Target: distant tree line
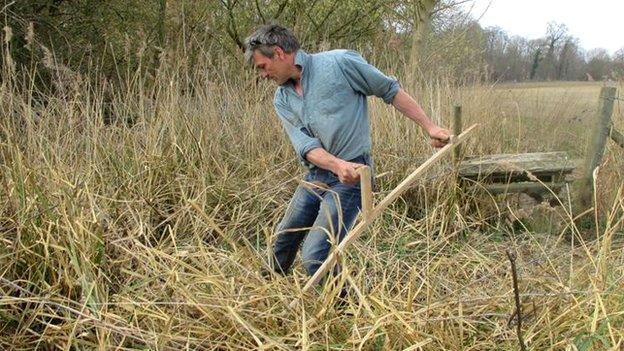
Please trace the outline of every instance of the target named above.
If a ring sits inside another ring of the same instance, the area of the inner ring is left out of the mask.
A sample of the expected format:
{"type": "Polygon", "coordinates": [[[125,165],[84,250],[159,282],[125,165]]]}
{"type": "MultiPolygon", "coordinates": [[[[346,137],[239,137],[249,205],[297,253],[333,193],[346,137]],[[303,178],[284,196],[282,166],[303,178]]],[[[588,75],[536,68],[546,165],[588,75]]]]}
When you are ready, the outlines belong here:
{"type": "Polygon", "coordinates": [[[552,22],[547,27],[545,36],[531,41],[519,36],[510,36],[500,28],[490,27],[483,30],[483,41],[486,65],[486,70],[491,80],[517,81],[532,80],[585,80],[624,79],[624,48],[620,49],[611,57],[605,49],[599,48],[587,51],[579,45],[579,40],[571,35],[565,25],[552,22]]]}

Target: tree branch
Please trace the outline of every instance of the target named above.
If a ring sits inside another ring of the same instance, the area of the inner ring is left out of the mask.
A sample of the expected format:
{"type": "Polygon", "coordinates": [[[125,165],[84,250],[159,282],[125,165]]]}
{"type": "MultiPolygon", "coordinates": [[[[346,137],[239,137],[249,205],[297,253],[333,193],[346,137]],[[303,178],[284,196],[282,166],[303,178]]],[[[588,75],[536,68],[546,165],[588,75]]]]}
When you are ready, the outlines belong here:
{"type": "Polygon", "coordinates": [[[516,308],[517,324],[517,335],[519,344],[522,351],[526,351],[526,347],[524,343],[523,338],[521,326],[522,321],[521,308],[521,304],[518,285],[517,272],[515,264],[515,255],[509,250],[507,250],[506,253],[511,265],[512,276],[513,282],[513,287],[514,291],[516,308]]]}
{"type": "Polygon", "coordinates": [[[258,0],[255,0],[255,5],[259,16],[263,23],[266,23],[266,20],[264,15],[260,7],[258,0]]]}

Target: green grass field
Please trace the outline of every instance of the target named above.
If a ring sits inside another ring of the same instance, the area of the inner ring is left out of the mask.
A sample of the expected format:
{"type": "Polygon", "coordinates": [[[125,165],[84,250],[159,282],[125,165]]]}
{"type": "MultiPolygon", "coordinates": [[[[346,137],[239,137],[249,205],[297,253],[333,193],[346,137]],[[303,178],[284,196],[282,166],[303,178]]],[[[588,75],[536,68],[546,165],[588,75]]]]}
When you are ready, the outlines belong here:
{"type": "MultiPolygon", "coordinates": [[[[0,122],[0,268],[0,350],[235,350],[258,349],[309,350],[518,350],[511,272],[505,251],[516,253],[523,315],[522,334],[529,350],[620,350],[624,345],[624,262],[622,229],[624,213],[624,151],[610,142],[595,184],[597,206],[585,216],[599,220],[595,228],[573,219],[571,209],[527,202],[522,196],[492,197],[469,193],[459,197],[446,159],[385,212],[341,260],[343,272],[330,283],[303,295],[301,289],[306,280],[299,262],[293,276],[266,281],[258,272],[266,265],[272,233],[302,172],[271,108],[271,86],[254,85],[252,79],[197,82],[195,95],[182,95],[175,72],[164,72],[156,91],[143,91],[139,83],[111,93],[115,100],[106,111],[101,87],[84,79],[64,82],[63,95],[50,97],[46,107],[29,104],[33,91],[19,90],[5,81],[1,87],[0,106],[4,117],[0,122]],[[337,286],[348,283],[353,291],[346,314],[333,308],[337,286]],[[103,124],[104,113],[117,118],[112,124],[103,124]],[[303,301],[296,310],[287,308],[292,300],[303,301]]],[[[433,82],[422,85],[416,95],[433,119],[449,126],[453,103],[462,103],[466,125],[481,123],[480,131],[464,146],[467,155],[563,150],[582,158],[598,101],[599,83],[560,83],[483,86],[461,89],[433,82]]],[[[371,102],[375,160],[379,177],[377,202],[433,151],[417,127],[378,100],[371,102]]],[[[621,103],[616,100],[614,124],[623,127],[621,103]]]]}

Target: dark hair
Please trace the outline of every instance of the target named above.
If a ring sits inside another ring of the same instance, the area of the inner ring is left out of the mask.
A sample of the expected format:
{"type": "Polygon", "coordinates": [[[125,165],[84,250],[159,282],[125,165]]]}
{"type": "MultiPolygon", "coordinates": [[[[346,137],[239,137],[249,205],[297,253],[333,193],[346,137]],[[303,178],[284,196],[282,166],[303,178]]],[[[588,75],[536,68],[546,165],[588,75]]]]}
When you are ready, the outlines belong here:
{"type": "Polygon", "coordinates": [[[251,64],[251,59],[254,51],[258,50],[267,57],[272,58],[274,54],[274,50],[273,46],[278,46],[287,53],[292,53],[299,49],[300,45],[297,39],[291,30],[276,24],[269,24],[267,25],[263,25],[255,29],[255,31],[245,39],[245,61],[251,64]]]}

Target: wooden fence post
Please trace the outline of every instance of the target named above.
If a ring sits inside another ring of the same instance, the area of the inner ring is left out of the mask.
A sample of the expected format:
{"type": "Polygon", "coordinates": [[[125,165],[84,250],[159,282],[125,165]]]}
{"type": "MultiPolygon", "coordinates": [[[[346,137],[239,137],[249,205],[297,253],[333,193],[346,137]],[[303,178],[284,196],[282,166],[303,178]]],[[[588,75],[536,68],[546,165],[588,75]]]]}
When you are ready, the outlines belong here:
{"type": "Polygon", "coordinates": [[[581,211],[591,207],[593,194],[593,172],[601,163],[608,136],[609,138],[611,127],[611,119],[616,91],[616,87],[602,87],[599,99],[599,107],[597,111],[596,122],[593,133],[591,143],[589,146],[581,180],[579,188],[579,203],[581,207],[581,211]]]}
{"type": "MultiPolygon", "coordinates": [[[[454,107],[453,124],[453,135],[460,135],[462,132],[462,109],[461,105],[455,105],[454,107]]],[[[459,162],[460,157],[461,153],[461,145],[457,145],[454,150],[454,160],[455,162],[459,162]]]]}

